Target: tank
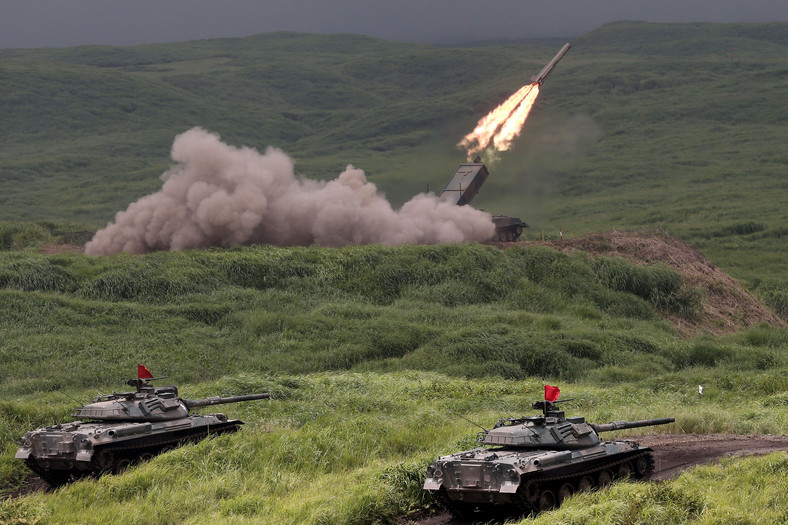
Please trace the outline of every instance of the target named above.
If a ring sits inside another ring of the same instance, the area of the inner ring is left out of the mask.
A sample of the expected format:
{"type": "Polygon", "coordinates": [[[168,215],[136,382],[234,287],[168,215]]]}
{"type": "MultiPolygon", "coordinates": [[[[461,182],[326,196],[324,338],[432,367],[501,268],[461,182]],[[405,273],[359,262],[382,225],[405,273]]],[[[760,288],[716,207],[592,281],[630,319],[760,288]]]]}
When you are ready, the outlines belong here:
{"type": "MultiPolygon", "coordinates": [[[[462,206],[470,203],[479,192],[489,175],[489,171],[478,155],[473,162],[460,164],[456,171],[440,194],[442,200],[462,206]]],[[[496,215],[492,217],[495,227],[495,234],[491,240],[506,242],[512,242],[518,239],[524,229],[529,226],[519,218],[502,215],[496,215]]]]}
{"type": "Polygon", "coordinates": [[[497,215],[492,218],[496,228],[495,233],[494,240],[502,242],[515,242],[520,236],[524,228],[530,227],[519,218],[508,216],[497,215]]]}
{"type": "Polygon", "coordinates": [[[514,418],[499,419],[492,429],[479,432],[476,441],[486,446],[441,457],[428,467],[423,488],[432,494],[438,503],[457,517],[467,519],[496,514],[529,514],[554,508],[573,493],[597,487],[601,488],[618,479],[644,480],[649,478],[654,468],[653,450],[630,440],[602,441],[599,436],[601,432],[672,423],[673,417],[629,422],[625,421],[603,424],[587,423],[583,417],[566,417],[556,401],[533,402],[533,408],[542,410],[542,415],[514,418]]]}
{"type": "Polygon", "coordinates": [[[126,381],[127,385],[136,387],[134,391],[97,396],[93,403],[75,408],[71,415],[79,420],[46,427],[26,432],[22,437],[15,457],[24,461],[31,470],[51,485],[56,486],[85,476],[122,472],[131,465],[182,444],[229,432],[236,432],[244,422],[219,413],[200,415],[189,413],[192,408],[270,398],[269,393],[227,397],[214,397],[192,400],[179,398],[176,386],[153,387],[150,382],[166,378],[141,377],[126,381]]]}

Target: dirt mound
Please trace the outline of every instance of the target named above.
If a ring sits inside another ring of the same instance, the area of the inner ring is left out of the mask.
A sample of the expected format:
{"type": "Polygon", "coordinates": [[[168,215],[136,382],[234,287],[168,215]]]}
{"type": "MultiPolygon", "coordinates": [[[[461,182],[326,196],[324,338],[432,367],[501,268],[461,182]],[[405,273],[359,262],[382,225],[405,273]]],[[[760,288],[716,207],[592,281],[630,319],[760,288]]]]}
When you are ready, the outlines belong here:
{"type": "Polygon", "coordinates": [[[673,268],[683,276],[687,287],[698,287],[705,291],[701,314],[694,322],[675,315],[669,317],[683,335],[689,336],[705,333],[718,335],[732,333],[744,328],[762,323],[767,323],[776,326],[785,326],[785,322],[745,289],[739,282],[718,268],[690,245],[667,234],[644,231],[632,231],[622,232],[615,231],[606,233],[597,233],[576,238],[551,241],[535,241],[511,243],[494,243],[502,249],[514,245],[547,245],[564,252],[583,251],[593,256],[616,256],[637,264],[650,265],[662,262],[673,268]]]}

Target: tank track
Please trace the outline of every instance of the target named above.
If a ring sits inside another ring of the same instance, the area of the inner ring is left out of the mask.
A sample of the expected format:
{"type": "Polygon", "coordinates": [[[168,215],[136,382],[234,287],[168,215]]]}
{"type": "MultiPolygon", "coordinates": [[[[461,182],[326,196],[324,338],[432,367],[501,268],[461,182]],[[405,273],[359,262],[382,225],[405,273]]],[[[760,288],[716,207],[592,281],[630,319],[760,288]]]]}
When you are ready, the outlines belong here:
{"type": "Polygon", "coordinates": [[[544,493],[550,491],[553,496],[553,506],[560,505],[559,491],[565,483],[571,484],[573,492],[577,492],[581,479],[588,477],[593,481],[592,487],[599,488],[599,475],[606,470],[609,474],[609,481],[621,479],[616,470],[626,464],[630,465],[628,477],[637,480],[648,480],[655,470],[655,464],[652,451],[643,451],[614,461],[598,464],[593,467],[560,475],[545,475],[527,480],[518,491],[515,500],[517,506],[523,514],[534,514],[546,509],[542,508],[542,504],[550,502],[542,500],[544,493]],[[641,457],[644,461],[643,472],[639,473],[635,467],[636,463],[641,457]]]}
{"type": "Polygon", "coordinates": [[[49,485],[53,487],[59,486],[71,481],[73,475],[73,471],[47,470],[39,466],[35,459],[31,458],[27,458],[25,461],[26,466],[34,473],[42,479],[49,485]]]}
{"type": "Polygon", "coordinates": [[[511,510],[514,514],[528,515],[535,514],[541,511],[542,495],[548,491],[552,493],[554,506],[560,505],[559,491],[564,484],[571,484],[573,491],[577,493],[580,481],[588,476],[594,483],[588,488],[599,487],[599,475],[604,471],[608,471],[611,481],[621,478],[617,475],[618,469],[625,464],[630,464],[630,477],[636,480],[647,480],[654,473],[655,465],[652,450],[644,450],[610,462],[604,462],[582,470],[553,475],[548,474],[527,479],[523,483],[514,498],[514,507],[502,504],[475,504],[450,500],[443,488],[432,493],[433,497],[440,507],[444,508],[454,517],[462,520],[487,519],[496,511],[511,510]],[[636,463],[641,457],[644,461],[642,473],[638,473],[635,467],[636,463]]]}

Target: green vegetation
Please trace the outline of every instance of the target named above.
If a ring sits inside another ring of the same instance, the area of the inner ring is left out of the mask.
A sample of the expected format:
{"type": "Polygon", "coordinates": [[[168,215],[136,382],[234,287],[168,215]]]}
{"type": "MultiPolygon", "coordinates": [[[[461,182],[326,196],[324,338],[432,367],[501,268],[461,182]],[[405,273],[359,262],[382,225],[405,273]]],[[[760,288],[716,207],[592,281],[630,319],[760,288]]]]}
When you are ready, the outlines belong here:
{"type": "MultiPolygon", "coordinates": [[[[475,430],[457,414],[486,424],[503,415],[523,415],[545,382],[557,383],[575,399],[571,409],[599,421],[675,415],[678,429],[688,432],[788,433],[788,332],[762,325],[732,336],[682,339],[661,314],[695,315],[696,296],[682,285],[680,276],[664,266],[640,267],[614,259],[569,255],[541,247],[503,251],[482,245],[413,247],[287,248],[258,247],[93,258],[77,254],[42,255],[16,251],[0,252],[0,358],[0,485],[17,487],[28,473],[13,457],[17,439],[26,430],[66,420],[73,402],[118,389],[140,362],[179,385],[185,398],[271,391],[273,401],[228,406],[227,412],[248,422],[240,433],[180,448],[122,475],[82,481],[49,494],[39,493],[0,503],[0,519],[10,523],[142,523],[152,520],[163,523],[360,523],[385,522],[432,505],[420,488],[424,469],[436,455],[472,446],[475,430]],[[697,384],[704,384],[704,398],[697,398],[697,384]]],[[[697,504],[699,524],[725,511],[724,503],[713,499],[713,487],[727,490],[732,478],[716,472],[706,490],[691,490],[684,477],[661,488],[638,486],[583,497],[606,512],[671,516],[697,504]],[[633,499],[647,501],[655,510],[633,508],[633,499]]],[[[724,472],[744,476],[731,464],[724,472]]]]}
{"type": "MultiPolygon", "coordinates": [[[[665,265],[639,267],[616,259],[569,255],[542,247],[501,251],[488,246],[352,247],[342,249],[254,247],[92,258],[72,253],[41,255],[52,244],[78,244],[136,198],[159,188],[173,137],[193,126],[204,126],[234,145],[278,146],[295,158],[300,175],[333,178],[348,162],[364,169],[395,203],[444,184],[461,158],[453,146],[481,116],[529,79],[560,46],[517,44],[451,48],[395,43],[354,36],[283,33],[165,45],[0,51],[0,453],[0,486],[4,492],[23,485],[27,470],[12,456],[23,431],[68,419],[73,402],[118,389],[141,362],[179,386],[185,398],[272,391],[274,400],[227,406],[227,413],[248,422],[241,432],[181,448],[118,476],[82,481],[58,490],[0,501],[1,523],[382,523],[432,507],[420,487],[426,465],[437,455],[471,447],[476,429],[457,415],[487,424],[502,416],[526,414],[546,381],[575,398],[569,410],[599,421],[675,415],[677,424],[660,431],[788,434],[788,331],[759,325],[734,335],[683,339],[665,316],[698,317],[704,296],[665,265]]],[[[532,226],[531,238],[583,233],[641,226],[662,228],[693,244],[788,319],[785,177],[788,103],[780,96],[788,67],[788,24],[729,25],[609,24],[579,39],[550,78],[514,151],[500,155],[477,206],[522,217],[532,226]]],[[[577,497],[537,521],[576,523],[780,523],[786,521],[784,454],[696,469],[668,483],[627,485],[577,497]]]]}
{"type": "MultiPolygon", "coordinates": [[[[364,169],[395,204],[429,188],[439,191],[463,156],[453,146],[485,113],[530,79],[562,42],[546,46],[545,41],[451,48],[389,42],[359,36],[276,33],[241,38],[119,48],[95,46],[62,49],[0,50],[0,220],[68,220],[98,229],[134,200],[159,188],[174,136],[196,125],[218,133],[230,144],[257,147],[277,146],[294,157],[299,174],[315,178],[334,178],[349,162],[364,169]]],[[[718,265],[741,280],[784,315],[788,293],[784,202],[788,104],[780,95],[788,68],[788,24],[655,24],[627,22],[606,25],[579,38],[545,86],[516,148],[491,164],[492,176],[474,205],[496,212],[523,217],[531,226],[530,237],[555,236],[561,227],[567,236],[641,226],[662,228],[693,244],[718,265]]]]}
{"type": "Polygon", "coordinates": [[[588,493],[572,498],[561,508],[527,523],[542,524],[560,523],[569,525],[580,524],[678,523],[717,524],[754,523],[784,524],[788,518],[784,476],[788,465],[788,457],[783,453],[776,453],[769,456],[738,461],[723,459],[720,466],[699,467],[685,474],[675,482],[655,484],[616,484],[607,492],[588,493]]]}

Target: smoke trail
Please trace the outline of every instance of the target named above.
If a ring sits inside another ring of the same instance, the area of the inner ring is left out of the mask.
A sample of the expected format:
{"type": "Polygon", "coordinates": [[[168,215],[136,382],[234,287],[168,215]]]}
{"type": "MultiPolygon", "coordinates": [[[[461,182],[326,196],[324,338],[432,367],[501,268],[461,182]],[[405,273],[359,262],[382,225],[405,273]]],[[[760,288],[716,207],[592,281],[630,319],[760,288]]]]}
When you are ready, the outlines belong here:
{"type": "Polygon", "coordinates": [[[368,182],[362,170],[350,166],[335,179],[327,182],[296,178],[292,160],[281,150],[269,147],[264,154],[248,147],[238,148],[222,143],[217,135],[196,127],[175,137],[171,154],[177,164],[161,176],[165,181],[160,191],[141,198],[116,215],[115,222],[98,231],[84,249],[87,254],[98,255],[122,252],[143,253],[158,250],[175,250],[247,244],[306,245],[340,246],[372,243],[390,245],[481,241],[491,238],[495,229],[490,215],[468,206],[458,206],[441,200],[433,194],[419,194],[395,211],[374,184],[368,182]]]}

